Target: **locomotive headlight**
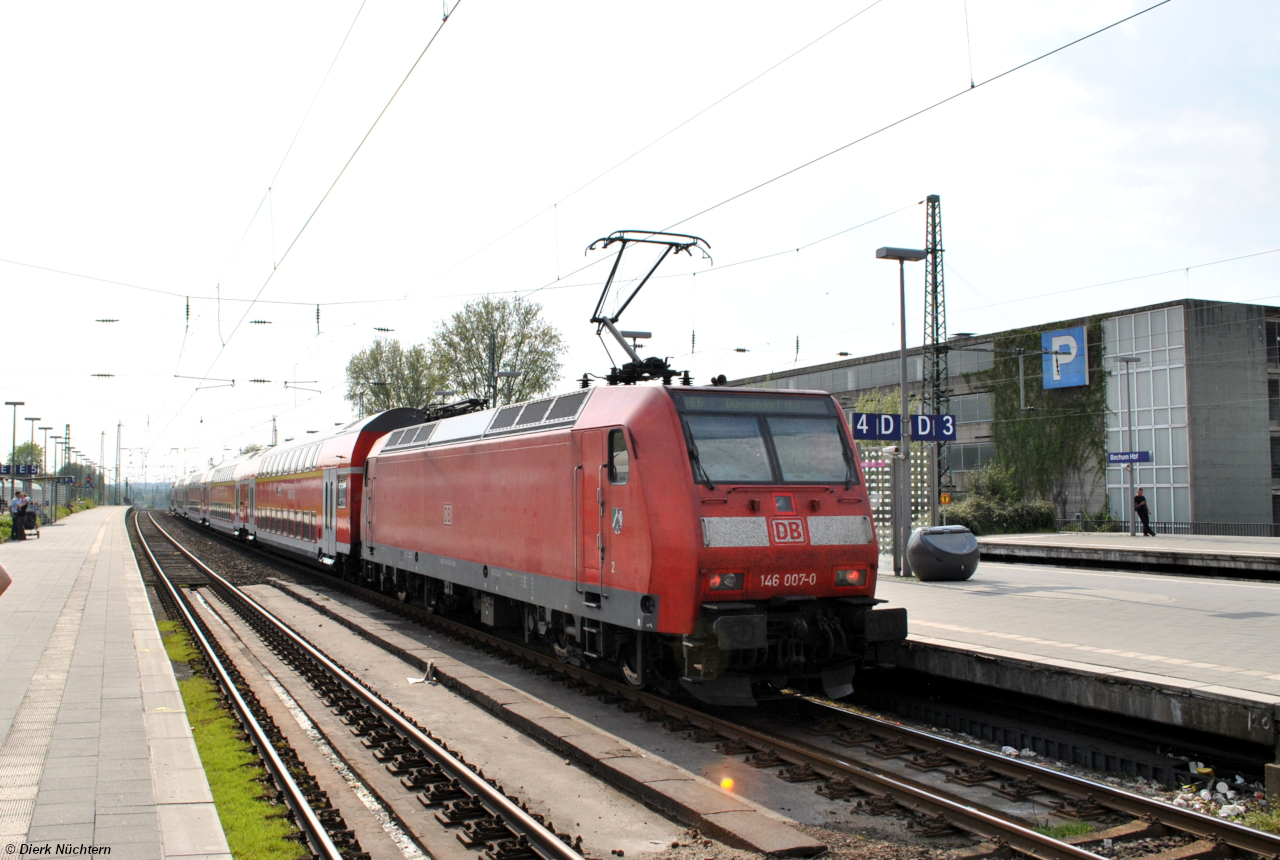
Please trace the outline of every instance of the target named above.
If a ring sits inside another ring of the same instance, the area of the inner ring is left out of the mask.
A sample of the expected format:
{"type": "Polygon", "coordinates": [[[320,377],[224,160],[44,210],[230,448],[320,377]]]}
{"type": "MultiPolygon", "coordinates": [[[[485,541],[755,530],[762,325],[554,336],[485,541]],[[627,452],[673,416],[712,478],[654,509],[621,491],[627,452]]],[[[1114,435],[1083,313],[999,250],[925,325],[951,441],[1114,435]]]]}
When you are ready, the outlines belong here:
{"type": "Polygon", "coordinates": [[[835,586],[860,586],[865,584],[867,571],[863,569],[840,569],[836,571],[835,580],[835,586]]]}
{"type": "Polygon", "coordinates": [[[743,575],[740,573],[715,573],[710,576],[709,581],[709,590],[714,591],[729,591],[740,590],[743,585],[743,575]]]}

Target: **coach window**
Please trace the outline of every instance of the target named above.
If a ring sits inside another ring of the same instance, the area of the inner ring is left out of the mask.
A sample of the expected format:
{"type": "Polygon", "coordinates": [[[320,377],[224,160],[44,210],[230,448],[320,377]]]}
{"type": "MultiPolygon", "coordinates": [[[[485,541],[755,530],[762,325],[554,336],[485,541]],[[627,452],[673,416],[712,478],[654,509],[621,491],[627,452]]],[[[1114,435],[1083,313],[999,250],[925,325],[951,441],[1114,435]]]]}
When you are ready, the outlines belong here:
{"type": "Polygon", "coordinates": [[[347,508],[348,482],[347,476],[339,476],[337,484],[337,507],[341,509],[347,508]]]}
{"type": "Polygon", "coordinates": [[[629,454],[626,446],[625,431],[621,429],[610,430],[609,441],[609,475],[611,483],[620,485],[628,483],[629,471],[629,454]]]}

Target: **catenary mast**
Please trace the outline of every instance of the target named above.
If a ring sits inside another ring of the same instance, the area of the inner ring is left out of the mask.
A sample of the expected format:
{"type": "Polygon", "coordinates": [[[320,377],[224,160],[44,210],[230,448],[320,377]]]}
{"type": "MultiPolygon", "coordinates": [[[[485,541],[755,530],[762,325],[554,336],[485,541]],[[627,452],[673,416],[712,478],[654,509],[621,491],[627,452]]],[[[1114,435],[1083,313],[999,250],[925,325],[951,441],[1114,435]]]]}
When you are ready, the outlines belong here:
{"type": "MultiPolygon", "coordinates": [[[[923,396],[926,414],[949,415],[950,387],[949,378],[940,196],[930,194],[927,198],[925,287],[923,396]]],[[[936,467],[937,480],[935,492],[952,491],[953,485],[949,461],[949,443],[937,442],[936,467]]]]}

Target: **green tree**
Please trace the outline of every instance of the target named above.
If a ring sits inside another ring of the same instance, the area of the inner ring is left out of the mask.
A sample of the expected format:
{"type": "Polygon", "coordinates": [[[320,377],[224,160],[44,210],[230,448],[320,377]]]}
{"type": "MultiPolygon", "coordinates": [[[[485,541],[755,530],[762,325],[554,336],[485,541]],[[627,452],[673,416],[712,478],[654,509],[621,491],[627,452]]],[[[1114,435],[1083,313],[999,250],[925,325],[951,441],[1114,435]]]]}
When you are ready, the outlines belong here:
{"type": "Polygon", "coordinates": [[[17,445],[16,450],[11,451],[8,461],[9,465],[20,464],[42,464],[43,448],[38,443],[25,442],[17,445]]]}
{"type": "Polygon", "coordinates": [[[266,447],[260,443],[252,443],[239,449],[238,455],[245,456],[255,454],[263,450],[266,447]]]}
{"type": "Polygon", "coordinates": [[[365,414],[400,407],[423,408],[434,399],[434,392],[446,388],[443,375],[432,362],[430,352],[426,346],[419,344],[405,349],[397,339],[379,338],[368,348],[357,353],[350,359],[346,369],[347,387],[345,398],[354,405],[362,405],[365,414]]]}
{"type": "Polygon", "coordinates": [[[487,398],[495,405],[530,399],[549,392],[557,383],[562,365],[559,359],[567,350],[559,331],[541,317],[542,306],[520,299],[484,297],[466,305],[446,322],[440,323],[431,345],[431,362],[447,380],[447,387],[466,397],[487,398]],[[494,379],[497,372],[517,372],[519,377],[494,379]]]}

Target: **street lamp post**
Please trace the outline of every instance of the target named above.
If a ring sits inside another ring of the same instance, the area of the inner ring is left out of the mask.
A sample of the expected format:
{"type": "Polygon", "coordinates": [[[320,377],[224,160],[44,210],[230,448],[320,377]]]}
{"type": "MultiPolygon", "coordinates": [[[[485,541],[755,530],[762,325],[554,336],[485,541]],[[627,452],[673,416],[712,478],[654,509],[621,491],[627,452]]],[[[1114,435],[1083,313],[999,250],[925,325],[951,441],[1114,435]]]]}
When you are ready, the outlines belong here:
{"type": "Polygon", "coordinates": [[[48,461],[47,448],[49,436],[47,432],[55,428],[51,426],[43,426],[36,428],[44,432],[42,447],[41,466],[41,475],[48,474],[48,461]]]}
{"type": "Polygon", "coordinates": [[[52,497],[52,502],[51,521],[56,522],[57,518],[58,483],[57,479],[58,473],[58,453],[60,445],[61,435],[56,435],[47,438],[52,438],[55,443],[52,474],[54,478],[52,497]]]}
{"type": "MultiPolygon", "coordinates": [[[[30,422],[31,429],[30,434],[30,445],[27,460],[29,466],[33,464],[34,458],[34,436],[35,424],[42,418],[36,417],[24,417],[24,420],[30,422]]],[[[34,481],[30,482],[24,481],[24,488],[34,489],[34,481]]]]}
{"type": "Polygon", "coordinates": [[[903,576],[906,572],[906,546],[911,530],[911,492],[910,455],[908,425],[909,418],[905,298],[905,261],[923,261],[928,253],[922,250],[888,247],[883,247],[876,250],[876,259],[898,260],[900,271],[900,421],[901,435],[897,463],[897,468],[900,476],[894,502],[894,528],[893,555],[895,576],[903,576]]]}
{"type": "MultiPolygon", "coordinates": [[[[1132,378],[1136,370],[1135,366],[1141,359],[1136,355],[1116,355],[1114,360],[1124,365],[1125,400],[1127,404],[1128,419],[1127,424],[1127,451],[1132,452],[1136,450],[1135,427],[1135,414],[1133,406],[1134,393],[1132,389],[1132,378]]],[[[1127,515],[1130,537],[1136,536],[1135,512],[1132,507],[1136,494],[1135,485],[1135,464],[1129,461],[1125,466],[1128,476],[1128,496],[1126,500],[1127,515]]]]}
{"type": "Polygon", "coordinates": [[[16,495],[16,411],[18,406],[25,405],[25,402],[17,401],[6,401],[5,405],[13,407],[13,426],[11,456],[11,483],[10,498],[16,495]]]}

